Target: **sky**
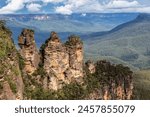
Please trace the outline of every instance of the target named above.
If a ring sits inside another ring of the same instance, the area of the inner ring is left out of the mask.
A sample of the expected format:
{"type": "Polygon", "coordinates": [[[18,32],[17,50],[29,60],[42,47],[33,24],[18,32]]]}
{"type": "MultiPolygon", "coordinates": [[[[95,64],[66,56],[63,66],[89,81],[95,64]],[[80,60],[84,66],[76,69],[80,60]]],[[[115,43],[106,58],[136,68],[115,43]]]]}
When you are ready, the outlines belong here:
{"type": "Polygon", "coordinates": [[[150,13],[150,0],[0,0],[0,14],[29,14],[44,13],[46,14],[51,13],[64,14],[69,15],[73,13],[109,13],[128,12],[135,12],[146,13],[150,13]]]}

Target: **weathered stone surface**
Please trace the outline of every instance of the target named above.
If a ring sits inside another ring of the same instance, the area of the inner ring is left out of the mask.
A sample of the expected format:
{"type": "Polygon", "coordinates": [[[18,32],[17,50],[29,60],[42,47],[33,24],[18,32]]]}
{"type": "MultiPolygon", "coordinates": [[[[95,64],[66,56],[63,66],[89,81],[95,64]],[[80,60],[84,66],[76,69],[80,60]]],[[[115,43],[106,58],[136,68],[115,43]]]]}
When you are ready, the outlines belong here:
{"type": "Polygon", "coordinates": [[[44,50],[44,68],[48,75],[49,79],[48,87],[51,89],[57,90],[60,86],[59,81],[61,81],[66,82],[65,78],[65,74],[64,74],[67,69],[69,66],[69,56],[66,50],[66,48],[60,41],[59,36],[58,38],[57,33],[53,32],[52,31],[50,38],[49,37],[47,44],[46,42],[46,46],[44,50]]]}
{"type": "Polygon", "coordinates": [[[3,99],[10,100],[15,100],[16,98],[15,94],[13,93],[10,87],[10,86],[7,81],[5,83],[4,81],[3,88],[3,99]]]}
{"type": "Polygon", "coordinates": [[[5,28],[4,29],[4,25],[2,29],[0,25],[0,53],[4,53],[0,55],[0,99],[10,100],[17,99],[23,99],[23,89],[24,87],[22,79],[21,72],[19,65],[19,58],[18,53],[13,42],[11,38],[11,33],[7,31],[9,30],[5,28]],[[8,49],[5,49],[6,48],[8,49]]]}
{"type": "Polygon", "coordinates": [[[81,79],[83,76],[83,63],[84,65],[83,60],[83,44],[80,39],[79,37],[72,35],[74,36],[70,36],[69,39],[65,44],[67,48],[69,55],[69,66],[72,72],[73,76],[75,79],[80,77],[81,79]]]}
{"type": "MultiPolygon", "coordinates": [[[[56,90],[60,88],[65,84],[69,84],[72,81],[76,79],[76,78],[83,77],[83,49],[82,45],[80,41],[74,37],[70,37],[68,42],[65,43],[67,44],[62,44],[57,34],[58,33],[52,32],[50,37],[45,45],[44,52],[44,61],[44,68],[47,73],[49,78],[48,86],[51,90],[52,89],[56,90]]],[[[45,79],[44,81],[46,81],[45,79]]]]}
{"type": "Polygon", "coordinates": [[[132,72],[127,68],[129,67],[124,67],[121,65],[112,65],[108,62],[104,61],[99,61],[100,62],[97,62],[98,69],[96,66],[96,72],[100,72],[101,73],[96,73],[100,75],[101,76],[96,76],[101,78],[100,81],[102,93],[102,99],[107,100],[119,100],[132,99],[133,95],[133,79],[132,72]]]}
{"type": "Polygon", "coordinates": [[[20,53],[24,59],[25,61],[25,65],[24,69],[28,74],[32,74],[37,68],[39,63],[40,58],[39,55],[38,50],[37,50],[34,38],[34,33],[33,31],[28,29],[24,29],[18,39],[18,43],[20,47],[20,53]]]}
{"type": "Polygon", "coordinates": [[[88,68],[88,72],[92,74],[95,73],[95,69],[96,71],[95,66],[94,62],[93,62],[90,60],[89,60],[85,63],[87,68],[88,68]]]}

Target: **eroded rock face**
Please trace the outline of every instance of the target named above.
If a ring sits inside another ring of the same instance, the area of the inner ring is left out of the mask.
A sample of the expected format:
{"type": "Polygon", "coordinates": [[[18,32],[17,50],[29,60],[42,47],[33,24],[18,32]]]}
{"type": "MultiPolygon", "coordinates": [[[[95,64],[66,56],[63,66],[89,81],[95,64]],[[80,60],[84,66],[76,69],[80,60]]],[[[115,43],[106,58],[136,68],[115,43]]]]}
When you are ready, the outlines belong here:
{"type": "Polygon", "coordinates": [[[129,84],[125,84],[126,81],[121,81],[123,82],[119,85],[111,86],[113,85],[103,87],[103,99],[106,100],[113,100],[111,99],[115,100],[113,99],[118,100],[128,100],[132,99],[133,95],[133,91],[132,93],[133,89],[133,84],[130,80],[128,83],[129,84]]]}
{"type": "Polygon", "coordinates": [[[97,63],[96,72],[101,72],[96,74],[100,74],[100,76],[97,76],[101,78],[100,80],[102,93],[102,96],[104,100],[123,100],[128,99],[126,100],[132,99],[133,95],[133,79],[132,72],[127,68],[129,67],[124,67],[121,65],[112,65],[108,62],[104,61],[100,61],[97,63]]]}
{"type": "Polygon", "coordinates": [[[6,67],[4,71],[5,72],[1,78],[0,82],[1,84],[0,83],[2,90],[0,92],[0,99],[13,100],[17,100],[15,99],[19,100],[23,99],[23,95],[24,85],[22,79],[21,72],[20,70],[17,62],[19,61],[15,60],[13,61],[15,62],[11,65],[9,61],[6,61],[8,62],[4,64],[7,64],[9,67],[6,67]],[[10,68],[10,66],[12,66],[11,69],[10,68]]]}
{"type": "Polygon", "coordinates": [[[1,25],[0,27],[0,54],[1,52],[0,59],[0,99],[10,100],[19,99],[23,99],[23,93],[24,87],[22,79],[21,72],[19,65],[19,58],[18,53],[13,42],[11,38],[11,35],[9,31],[4,28],[1,29],[1,25]],[[8,49],[5,49],[6,48],[8,49]]]}
{"type": "Polygon", "coordinates": [[[69,38],[69,42],[68,40],[67,44],[62,44],[57,34],[58,33],[52,32],[50,37],[45,45],[44,52],[44,68],[48,75],[48,80],[44,80],[44,81],[48,81],[48,87],[55,90],[59,89],[63,86],[64,82],[66,84],[68,84],[75,79],[80,78],[78,77],[83,77],[83,54],[82,45],[78,43],[77,43],[76,39],[72,38],[69,38]]]}
{"type": "Polygon", "coordinates": [[[67,69],[69,66],[69,57],[65,46],[61,43],[59,38],[55,32],[52,32],[50,38],[49,37],[47,44],[46,42],[46,46],[44,50],[44,68],[48,75],[49,79],[48,78],[49,82],[48,87],[51,89],[57,90],[60,86],[61,82],[65,82],[66,84],[67,80],[65,78],[65,73],[67,69]]]}
{"type": "Polygon", "coordinates": [[[65,44],[67,48],[69,55],[69,66],[73,75],[74,79],[80,82],[81,78],[82,80],[83,74],[83,63],[84,65],[83,60],[83,43],[81,42],[79,37],[72,35],[74,36],[70,36],[69,39],[65,44]]]}
{"type": "Polygon", "coordinates": [[[37,68],[39,63],[40,58],[39,55],[38,50],[37,50],[34,38],[34,33],[33,31],[28,29],[24,29],[18,39],[18,43],[20,47],[20,53],[22,57],[23,57],[25,61],[25,65],[24,69],[28,74],[32,74],[37,68]]]}
{"type": "Polygon", "coordinates": [[[95,66],[94,62],[93,62],[90,60],[89,60],[85,63],[89,73],[93,74],[94,72],[95,74],[95,69],[96,71],[95,66]]]}

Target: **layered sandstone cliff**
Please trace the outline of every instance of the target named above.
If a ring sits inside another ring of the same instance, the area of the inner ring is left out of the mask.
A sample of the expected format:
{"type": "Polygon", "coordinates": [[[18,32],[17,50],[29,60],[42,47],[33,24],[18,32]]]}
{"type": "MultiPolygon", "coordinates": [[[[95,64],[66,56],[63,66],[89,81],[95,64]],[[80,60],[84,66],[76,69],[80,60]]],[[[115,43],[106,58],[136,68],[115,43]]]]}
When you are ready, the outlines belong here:
{"type": "Polygon", "coordinates": [[[43,59],[44,59],[43,62],[44,62],[43,66],[45,70],[48,75],[48,79],[46,80],[48,83],[48,87],[55,90],[60,89],[63,85],[64,84],[68,84],[78,79],[79,78],[83,77],[83,46],[79,38],[73,37],[69,37],[69,41],[66,42],[66,44],[61,43],[61,42],[57,34],[58,33],[52,32],[50,37],[46,42],[44,50],[42,55],[44,56],[43,59]]]}
{"type": "Polygon", "coordinates": [[[76,81],[82,82],[81,79],[82,81],[83,73],[83,63],[84,65],[83,60],[83,44],[78,36],[73,35],[69,37],[69,39],[65,44],[65,45],[67,49],[68,55],[69,53],[69,69],[71,70],[72,76],[76,81]]]}
{"type": "Polygon", "coordinates": [[[86,65],[87,65],[88,71],[93,74],[94,74],[95,77],[97,77],[100,83],[100,88],[96,93],[95,91],[90,94],[91,95],[90,99],[95,99],[95,97],[97,97],[97,99],[110,100],[129,100],[133,98],[133,74],[128,67],[125,67],[121,65],[113,65],[110,63],[106,61],[99,61],[94,65],[91,61],[88,61],[86,65]],[[94,95],[95,95],[97,96],[93,96],[94,95]],[[94,67],[95,66],[95,69],[94,67]]]}
{"type": "Polygon", "coordinates": [[[34,38],[34,31],[29,29],[24,29],[21,33],[18,39],[18,43],[20,47],[20,53],[24,60],[25,65],[24,69],[28,74],[32,74],[37,68],[39,63],[40,58],[39,55],[38,50],[37,50],[34,38]]]}

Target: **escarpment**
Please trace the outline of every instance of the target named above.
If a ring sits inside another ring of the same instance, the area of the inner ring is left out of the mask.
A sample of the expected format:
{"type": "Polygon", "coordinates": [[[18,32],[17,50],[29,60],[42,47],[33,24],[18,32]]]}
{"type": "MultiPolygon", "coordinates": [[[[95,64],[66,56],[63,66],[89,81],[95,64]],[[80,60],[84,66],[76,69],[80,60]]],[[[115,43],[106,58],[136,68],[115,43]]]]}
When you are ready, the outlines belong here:
{"type": "Polygon", "coordinates": [[[68,37],[68,41],[62,43],[57,33],[55,32],[51,32],[50,36],[41,47],[39,51],[37,49],[34,37],[34,31],[27,29],[23,29],[23,30],[18,38],[18,43],[20,48],[18,52],[11,38],[11,33],[8,29],[3,27],[0,32],[0,99],[102,99],[106,100],[117,99],[132,99],[133,93],[132,94],[133,89],[132,72],[129,68],[121,65],[114,65],[108,62],[104,61],[98,61],[96,62],[88,61],[84,64],[83,52],[84,54],[83,44],[79,37],[74,35],[68,37]]]}
{"type": "Polygon", "coordinates": [[[23,87],[24,87],[21,74],[20,65],[19,57],[20,57],[17,51],[11,38],[11,31],[7,28],[5,27],[5,23],[1,21],[0,22],[0,99],[4,100],[5,99],[23,99],[23,87]]]}
{"type": "MultiPolygon", "coordinates": [[[[127,100],[132,99],[133,95],[133,81],[132,79],[133,75],[131,70],[127,67],[125,67],[121,65],[112,65],[111,63],[104,61],[98,61],[95,65],[95,77],[98,77],[101,86],[100,87],[102,98],[102,99],[107,100],[116,100],[114,99],[121,100],[127,100]]],[[[90,66],[89,68],[94,68],[90,66]]]]}

